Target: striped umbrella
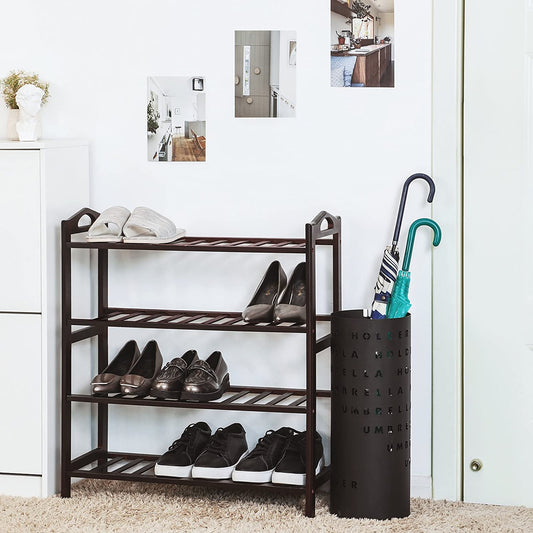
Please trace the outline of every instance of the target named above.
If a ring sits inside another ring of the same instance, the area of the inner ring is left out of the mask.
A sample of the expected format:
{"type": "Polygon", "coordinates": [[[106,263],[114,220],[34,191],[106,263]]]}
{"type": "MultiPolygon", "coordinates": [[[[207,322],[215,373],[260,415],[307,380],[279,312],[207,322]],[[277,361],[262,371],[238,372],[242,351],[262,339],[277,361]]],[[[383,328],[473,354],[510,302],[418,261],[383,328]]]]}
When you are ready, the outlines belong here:
{"type": "Polygon", "coordinates": [[[410,176],[404,183],[391,247],[387,246],[384,253],[377,281],[374,290],[374,298],[370,312],[370,318],[375,319],[382,319],[387,317],[387,309],[399,269],[399,253],[396,249],[398,242],[407,196],[409,186],[411,182],[417,179],[423,179],[428,183],[430,190],[427,200],[430,204],[433,200],[435,192],[435,185],[433,180],[428,175],[421,173],[417,173],[410,176]]]}

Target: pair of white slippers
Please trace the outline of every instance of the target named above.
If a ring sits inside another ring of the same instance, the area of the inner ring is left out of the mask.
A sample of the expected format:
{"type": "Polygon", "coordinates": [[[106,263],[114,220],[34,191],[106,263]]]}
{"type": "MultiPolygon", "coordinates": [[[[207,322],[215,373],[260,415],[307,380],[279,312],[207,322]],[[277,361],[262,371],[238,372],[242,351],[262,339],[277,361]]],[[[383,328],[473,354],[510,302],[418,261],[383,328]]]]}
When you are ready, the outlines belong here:
{"type": "Polygon", "coordinates": [[[144,243],[161,244],[173,242],[185,235],[185,230],[177,227],[172,221],[147,207],[136,207],[132,213],[125,207],[115,206],[104,210],[91,226],[88,231],[87,242],[105,242],[144,243]]]}

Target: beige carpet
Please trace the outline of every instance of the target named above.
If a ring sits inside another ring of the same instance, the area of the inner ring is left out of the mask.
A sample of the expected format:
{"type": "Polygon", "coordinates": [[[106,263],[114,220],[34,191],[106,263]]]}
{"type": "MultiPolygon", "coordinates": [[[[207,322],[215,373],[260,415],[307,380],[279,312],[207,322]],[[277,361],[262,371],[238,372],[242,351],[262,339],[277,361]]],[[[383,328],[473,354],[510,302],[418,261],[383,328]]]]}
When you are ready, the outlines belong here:
{"type": "Polygon", "coordinates": [[[263,491],[208,491],[202,488],[140,483],[113,482],[85,480],[74,486],[71,499],[51,498],[46,499],[30,498],[0,497],[0,533],[48,532],[59,533],[106,533],[231,532],[299,532],[359,532],[363,533],[402,532],[430,533],[435,532],[529,532],[533,532],[533,509],[518,507],[506,507],[417,499],[412,500],[411,517],[386,521],[340,519],[328,513],[328,495],[319,493],[316,517],[312,519],[303,517],[302,498],[294,496],[269,495],[263,491]]]}

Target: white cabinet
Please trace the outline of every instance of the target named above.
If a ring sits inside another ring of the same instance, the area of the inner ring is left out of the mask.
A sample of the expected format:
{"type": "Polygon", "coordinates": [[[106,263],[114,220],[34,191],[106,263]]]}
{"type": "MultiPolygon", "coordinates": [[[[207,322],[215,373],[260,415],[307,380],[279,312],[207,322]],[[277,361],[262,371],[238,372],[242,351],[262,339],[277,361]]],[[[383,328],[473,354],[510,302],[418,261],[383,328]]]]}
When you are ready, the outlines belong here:
{"type": "Polygon", "coordinates": [[[59,267],[60,222],[89,201],[88,148],[85,141],[58,141],[18,142],[0,141],[0,233],[2,237],[3,251],[0,266],[0,367],[2,371],[2,384],[0,388],[0,424],[3,436],[0,440],[0,494],[32,496],[45,496],[58,492],[59,406],[60,317],[59,313],[60,273],[59,267]]]}

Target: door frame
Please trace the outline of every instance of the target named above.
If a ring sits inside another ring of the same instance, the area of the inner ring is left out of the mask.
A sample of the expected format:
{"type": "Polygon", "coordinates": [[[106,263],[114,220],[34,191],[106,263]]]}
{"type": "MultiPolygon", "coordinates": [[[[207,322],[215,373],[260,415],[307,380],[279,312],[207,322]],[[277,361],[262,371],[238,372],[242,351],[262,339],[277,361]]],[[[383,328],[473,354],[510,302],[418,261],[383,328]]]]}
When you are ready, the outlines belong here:
{"type": "Polygon", "coordinates": [[[433,249],[432,299],[432,494],[434,499],[463,500],[463,263],[463,82],[464,0],[449,0],[445,2],[433,0],[432,93],[432,173],[437,185],[436,201],[432,205],[432,215],[443,229],[443,241],[441,246],[433,249]]]}

